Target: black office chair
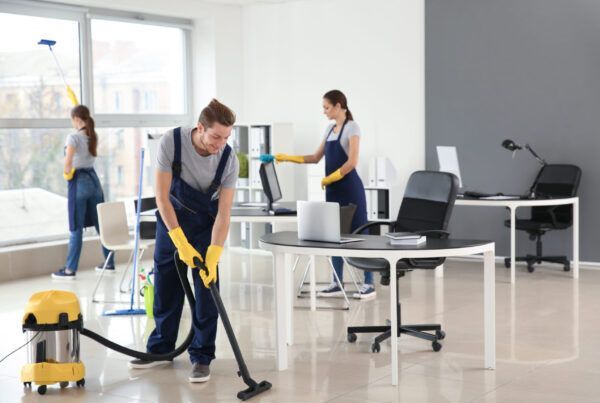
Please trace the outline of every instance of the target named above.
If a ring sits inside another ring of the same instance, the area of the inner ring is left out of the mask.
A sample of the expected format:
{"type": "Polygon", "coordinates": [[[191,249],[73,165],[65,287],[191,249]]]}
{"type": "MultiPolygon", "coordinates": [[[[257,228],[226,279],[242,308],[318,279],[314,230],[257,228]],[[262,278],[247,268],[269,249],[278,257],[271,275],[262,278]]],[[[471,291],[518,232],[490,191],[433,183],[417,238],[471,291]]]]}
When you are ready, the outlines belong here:
{"type": "MultiPolygon", "coordinates": [[[[446,231],[458,190],[458,178],[451,173],[432,171],[419,171],[412,174],[409,179],[396,221],[392,222],[371,222],[357,229],[354,233],[358,233],[370,227],[384,224],[389,226],[390,231],[406,231],[419,233],[434,238],[447,238],[450,234],[446,231]]],[[[405,334],[431,341],[433,350],[437,352],[443,347],[439,342],[446,336],[440,324],[403,325],[401,321],[401,308],[399,290],[397,286],[398,294],[397,319],[398,327],[398,336],[405,334]],[[435,334],[426,333],[432,330],[435,334]]],[[[387,259],[379,258],[347,258],[347,262],[356,268],[367,271],[380,272],[382,276],[382,285],[389,285],[390,269],[387,259]]],[[[347,327],[347,338],[349,342],[355,342],[357,338],[356,333],[382,333],[374,338],[371,348],[372,352],[380,352],[380,343],[391,336],[391,328],[389,320],[387,326],[373,326],[347,327]]],[[[398,260],[396,267],[398,271],[396,282],[408,272],[414,269],[434,269],[445,262],[445,258],[420,258],[398,260]]]]}
{"type": "MultiPolygon", "coordinates": [[[[542,249],[542,237],[546,232],[554,230],[563,230],[572,226],[573,218],[572,205],[563,205],[559,206],[547,206],[531,207],[531,219],[517,219],[515,223],[515,229],[528,232],[530,240],[536,240],[536,254],[517,257],[515,261],[526,261],[528,272],[533,272],[535,263],[549,262],[563,264],[563,271],[570,271],[570,262],[566,256],[543,256],[542,249]]],[[[559,198],[576,196],[581,178],[581,169],[575,165],[561,164],[544,165],[539,172],[530,191],[538,198],[559,198]]],[[[505,258],[505,266],[510,268],[510,258],[505,258]]],[[[505,220],[505,226],[510,227],[510,220],[505,220]]]]}
{"type": "MultiPolygon", "coordinates": [[[[140,239],[155,239],[156,233],[156,220],[150,221],[140,221],[140,239]]],[[[141,199],[141,206],[140,211],[142,212],[150,210],[157,208],[156,199],[155,197],[146,197],[141,199]]],[[[137,206],[138,200],[134,198],[134,211],[137,211],[137,206]]]]}

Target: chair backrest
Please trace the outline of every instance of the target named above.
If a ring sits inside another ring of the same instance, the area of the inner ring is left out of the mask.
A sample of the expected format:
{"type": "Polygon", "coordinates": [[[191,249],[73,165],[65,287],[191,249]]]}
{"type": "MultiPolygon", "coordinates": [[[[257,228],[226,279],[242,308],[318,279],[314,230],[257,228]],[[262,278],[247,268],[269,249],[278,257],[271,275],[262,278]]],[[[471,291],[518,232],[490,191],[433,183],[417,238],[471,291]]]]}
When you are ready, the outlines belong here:
{"type": "Polygon", "coordinates": [[[111,249],[110,246],[126,244],[130,239],[125,206],[124,202],[105,202],[97,205],[100,237],[101,242],[106,249],[111,249]]]}
{"type": "MultiPolygon", "coordinates": [[[[578,166],[567,164],[548,164],[541,168],[530,190],[538,197],[576,197],[581,177],[581,170],[578,166]]],[[[548,210],[552,209],[558,222],[569,225],[572,221],[572,206],[569,205],[555,207],[549,206],[533,207],[531,211],[531,219],[535,221],[546,222],[553,222],[548,210]]]]}
{"type": "Polygon", "coordinates": [[[354,204],[348,204],[348,205],[340,207],[340,234],[350,234],[352,230],[352,223],[357,206],[354,204]]]}
{"type": "Polygon", "coordinates": [[[458,191],[458,180],[456,176],[450,173],[434,171],[417,171],[410,176],[394,227],[394,231],[405,231],[446,230],[449,222],[458,191]]]}
{"type": "MultiPolygon", "coordinates": [[[[142,221],[139,223],[140,239],[155,239],[156,235],[156,221],[142,221]]],[[[156,199],[155,197],[147,197],[141,199],[141,206],[140,211],[142,212],[150,210],[157,208],[156,199]]],[[[137,199],[134,199],[134,211],[137,212],[137,206],[138,202],[137,199]]]]}

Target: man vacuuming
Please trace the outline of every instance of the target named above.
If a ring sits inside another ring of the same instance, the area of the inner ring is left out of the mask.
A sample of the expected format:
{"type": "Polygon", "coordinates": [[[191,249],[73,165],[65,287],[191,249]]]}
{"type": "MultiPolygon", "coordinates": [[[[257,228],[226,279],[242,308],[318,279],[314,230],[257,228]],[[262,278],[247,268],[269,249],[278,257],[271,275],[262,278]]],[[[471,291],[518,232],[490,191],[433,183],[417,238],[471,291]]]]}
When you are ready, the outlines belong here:
{"type": "MultiPolygon", "coordinates": [[[[195,333],[192,343],[188,349],[192,366],[189,382],[206,382],[210,377],[209,363],[215,358],[215,344],[218,316],[218,312],[208,287],[213,281],[218,285],[218,262],[228,233],[231,211],[239,169],[239,162],[227,142],[235,122],[235,113],[214,98],[202,111],[196,127],[180,127],[168,132],[161,138],[157,157],[158,167],[156,175],[157,226],[154,259],[155,284],[154,315],[156,326],[147,343],[147,351],[151,353],[166,353],[174,350],[184,301],[184,292],[176,271],[175,254],[189,267],[195,267],[194,258],[199,258],[207,266],[208,274],[201,270],[199,277],[195,271],[193,276],[196,302],[193,323],[195,333]]],[[[130,368],[141,369],[162,365],[166,361],[148,361],[135,359],[129,363],[130,368]]]]}

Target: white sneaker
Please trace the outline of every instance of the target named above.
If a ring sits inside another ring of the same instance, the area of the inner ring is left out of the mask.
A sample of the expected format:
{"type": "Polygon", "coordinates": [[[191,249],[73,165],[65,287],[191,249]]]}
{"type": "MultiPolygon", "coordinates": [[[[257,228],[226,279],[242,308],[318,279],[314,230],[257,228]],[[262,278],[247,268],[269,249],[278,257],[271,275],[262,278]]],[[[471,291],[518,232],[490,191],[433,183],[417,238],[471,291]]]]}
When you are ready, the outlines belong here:
{"type": "Polygon", "coordinates": [[[343,296],[343,294],[342,290],[336,282],[333,282],[326,288],[322,290],[317,293],[317,296],[322,297],[334,297],[343,296]]]}
{"type": "Polygon", "coordinates": [[[376,292],[374,286],[371,284],[363,284],[359,291],[353,294],[353,298],[358,299],[368,299],[375,298],[376,296],[376,292]]]}

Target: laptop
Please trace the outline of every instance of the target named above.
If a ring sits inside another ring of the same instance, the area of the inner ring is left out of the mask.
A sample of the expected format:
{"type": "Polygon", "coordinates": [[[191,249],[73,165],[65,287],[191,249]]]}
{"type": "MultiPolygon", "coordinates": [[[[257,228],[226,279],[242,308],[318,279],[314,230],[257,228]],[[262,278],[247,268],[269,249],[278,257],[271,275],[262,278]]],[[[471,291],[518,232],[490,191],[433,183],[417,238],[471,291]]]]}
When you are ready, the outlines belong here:
{"type": "Polygon", "coordinates": [[[336,243],[345,243],[361,241],[365,239],[355,238],[341,237],[340,230],[340,207],[339,203],[310,201],[297,201],[298,236],[299,240],[336,243]]]}

